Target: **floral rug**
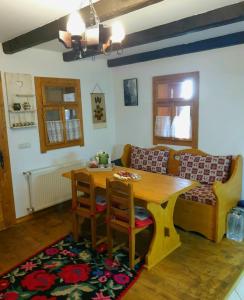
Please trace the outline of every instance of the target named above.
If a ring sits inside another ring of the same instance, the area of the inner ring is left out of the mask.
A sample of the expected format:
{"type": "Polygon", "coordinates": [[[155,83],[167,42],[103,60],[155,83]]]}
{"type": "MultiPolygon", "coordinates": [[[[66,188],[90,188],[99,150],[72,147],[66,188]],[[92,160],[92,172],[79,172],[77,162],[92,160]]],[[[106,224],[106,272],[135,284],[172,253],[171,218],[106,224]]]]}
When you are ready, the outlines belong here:
{"type": "Polygon", "coordinates": [[[98,248],[97,251],[92,251],[90,241],[75,242],[70,235],[43,250],[34,256],[3,275],[0,279],[0,299],[11,300],[23,300],[27,299],[40,300],[56,300],[60,299],[77,300],[81,299],[104,300],[120,299],[135,281],[140,272],[141,266],[138,265],[135,270],[131,270],[128,266],[128,257],[126,253],[120,252],[115,253],[113,260],[109,259],[103,247],[98,248]]]}

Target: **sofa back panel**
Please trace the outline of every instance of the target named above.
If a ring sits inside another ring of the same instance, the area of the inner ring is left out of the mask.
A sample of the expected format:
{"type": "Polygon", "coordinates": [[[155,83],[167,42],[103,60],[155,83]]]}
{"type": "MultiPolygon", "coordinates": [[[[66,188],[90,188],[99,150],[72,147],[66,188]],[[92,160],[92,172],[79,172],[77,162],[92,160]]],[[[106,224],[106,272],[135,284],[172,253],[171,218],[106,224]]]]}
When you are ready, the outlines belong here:
{"type": "Polygon", "coordinates": [[[230,171],[230,175],[232,175],[233,172],[237,163],[238,157],[240,156],[232,156],[232,159],[230,171]]]}
{"type": "Polygon", "coordinates": [[[121,162],[124,167],[130,167],[131,163],[131,146],[130,144],[126,144],[124,147],[123,153],[121,157],[121,162]]]}
{"type": "MultiPolygon", "coordinates": [[[[198,149],[192,148],[191,149],[175,150],[165,146],[156,146],[149,149],[169,150],[170,150],[169,158],[168,163],[168,174],[171,174],[177,176],[179,175],[179,167],[180,163],[179,158],[180,158],[180,154],[185,153],[190,153],[194,155],[200,155],[205,156],[209,155],[209,154],[198,149]]],[[[121,158],[122,165],[126,167],[130,167],[131,165],[131,145],[127,143],[124,147],[124,150],[122,155],[121,158]]],[[[235,168],[237,161],[237,156],[233,156],[231,165],[230,174],[230,176],[235,168]]]]}
{"type": "Polygon", "coordinates": [[[164,146],[156,146],[149,149],[155,149],[163,151],[168,150],[169,150],[170,152],[171,148],[164,146]]]}
{"type": "Polygon", "coordinates": [[[190,149],[177,150],[171,149],[170,151],[170,155],[168,163],[168,173],[177,176],[179,175],[180,157],[181,154],[185,153],[189,153],[195,155],[207,156],[208,154],[202,151],[197,149],[192,148],[190,149]]]}

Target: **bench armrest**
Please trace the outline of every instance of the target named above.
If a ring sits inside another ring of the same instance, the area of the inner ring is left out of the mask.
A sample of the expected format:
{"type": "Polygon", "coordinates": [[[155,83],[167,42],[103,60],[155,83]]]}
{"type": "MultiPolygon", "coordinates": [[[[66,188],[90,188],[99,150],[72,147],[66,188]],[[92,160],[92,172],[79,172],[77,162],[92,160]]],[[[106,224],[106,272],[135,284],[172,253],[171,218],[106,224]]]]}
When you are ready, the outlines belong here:
{"type": "Polygon", "coordinates": [[[229,208],[231,205],[235,206],[240,199],[241,195],[242,183],[242,158],[239,154],[236,158],[236,160],[235,167],[230,177],[225,183],[219,182],[215,182],[213,185],[213,191],[217,197],[217,203],[222,206],[227,205],[229,208]]]}
{"type": "Polygon", "coordinates": [[[236,158],[236,161],[234,169],[228,181],[224,183],[218,182],[213,183],[213,191],[216,196],[216,236],[215,240],[218,242],[222,239],[223,235],[226,231],[226,220],[227,214],[231,208],[235,207],[240,199],[241,195],[242,185],[242,158],[239,154],[236,158]]]}

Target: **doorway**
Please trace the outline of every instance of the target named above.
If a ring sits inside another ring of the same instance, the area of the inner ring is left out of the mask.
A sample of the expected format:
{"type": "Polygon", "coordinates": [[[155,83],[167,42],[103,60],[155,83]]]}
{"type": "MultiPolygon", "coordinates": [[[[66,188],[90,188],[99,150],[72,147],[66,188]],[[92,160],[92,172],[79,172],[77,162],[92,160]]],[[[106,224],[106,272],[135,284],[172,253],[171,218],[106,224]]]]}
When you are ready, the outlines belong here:
{"type": "Polygon", "coordinates": [[[1,75],[0,73],[0,230],[4,229],[14,224],[16,220],[14,203],[12,185],[11,171],[9,154],[7,134],[5,115],[3,96],[1,75]]]}

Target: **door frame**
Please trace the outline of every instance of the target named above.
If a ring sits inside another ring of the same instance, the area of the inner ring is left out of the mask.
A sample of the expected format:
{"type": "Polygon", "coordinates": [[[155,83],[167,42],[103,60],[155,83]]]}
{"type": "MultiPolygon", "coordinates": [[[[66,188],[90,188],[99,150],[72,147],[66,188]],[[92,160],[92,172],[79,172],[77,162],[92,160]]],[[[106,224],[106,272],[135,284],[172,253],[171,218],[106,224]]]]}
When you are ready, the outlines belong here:
{"type": "Polygon", "coordinates": [[[0,199],[2,203],[3,219],[4,224],[0,224],[0,228],[6,228],[16,223],[16,218],[14,200],[13,193],[12,180],[10,160],[9,154],[8,141],[5,114],[3,94],[2,83],[1,72],[0,74],[0,144],[1,150],[3,154],[4,160],[4,166],[3,170],[0,169],[3,173],[3,178],[0,182],[0,199]]]}

